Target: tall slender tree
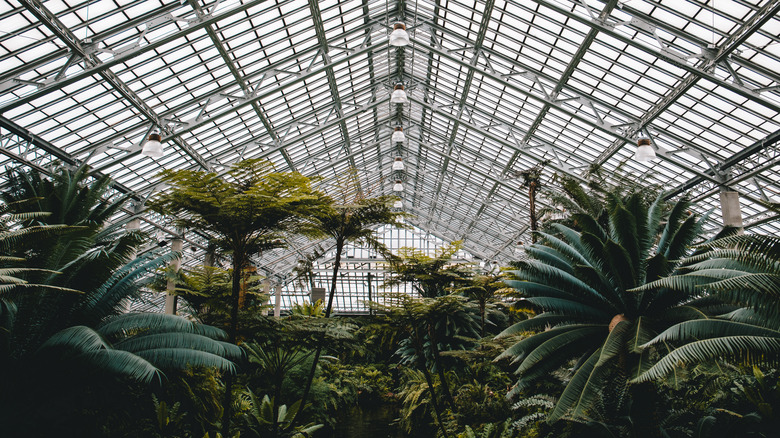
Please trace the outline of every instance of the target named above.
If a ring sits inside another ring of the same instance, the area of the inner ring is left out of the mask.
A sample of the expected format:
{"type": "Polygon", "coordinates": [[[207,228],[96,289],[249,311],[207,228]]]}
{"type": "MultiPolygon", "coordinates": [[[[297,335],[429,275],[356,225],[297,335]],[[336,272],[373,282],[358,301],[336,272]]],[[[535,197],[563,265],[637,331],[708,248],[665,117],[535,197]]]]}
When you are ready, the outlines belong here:
{"type": "MultiPolygon", "coordinates": [[[[283,245],[283,239],[293,233],[312,232],[311,228],[306,228],[307,218],[319,215],[329,204],[329,200],[320,192],[312,188],[310,179],[296,172],[276,172],[268,161],[253,159],[236,163],[223,175],[211,172],[184,170],[162,172],[161,180],[169,185],[169,189],[161,193],[149,203],[150,208],[160,213],[174,216],[177,224],[184,228],[200,230],[215,237],[217,246],[230,254],[232,269],[232,285],[230,303],[229,341],[235,343],[236,339],[242,271],[249,265],[251,256],[283,245]]],[[[224,402],[223,435],[229,437],[232,399],[232,377],[229,373],[225,378],[226,389],[224,402]]]]}
{"type": "MultiPolygon", "coordinates": [[[[335,252],[329,293],[325,313],[325,318],[329,318],[332,311],[334,297],[337,289],[339,268],[345,247],[347,243],[352,243],[364,245],[384,254],[389,254],[385,245],[374,235],[378,226],[385,225],[404,227],[403,219],[407,214],[392,209],[391,206],[396,197],[384,195],[369,197],[363,195],[361,191],[354,190],[342,192],[339,200],[328,209],[322,209],[313,219],[314,226],[325,235],[333,239],[335,246],[335,252]]],[[[315,350],[314,359],[302,397],[301,409],[305,409],[305,403],[308,397],[322,349],[322,343],[315,350]]],[[[341,187],[357,186],[356,181],[352,172],[352,179],[341,187]]]]}

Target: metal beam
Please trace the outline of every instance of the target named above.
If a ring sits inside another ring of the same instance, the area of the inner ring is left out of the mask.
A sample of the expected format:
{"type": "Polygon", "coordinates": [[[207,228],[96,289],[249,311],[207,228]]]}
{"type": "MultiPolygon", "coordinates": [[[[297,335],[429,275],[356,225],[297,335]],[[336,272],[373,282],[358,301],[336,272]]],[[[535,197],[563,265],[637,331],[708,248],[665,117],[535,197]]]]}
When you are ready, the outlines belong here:
{"type": "MultiPolygon", "coordinates": [[[[725,172],[730,168],[736,165],[742,161],[758,153],[780,141],[780,130],[779,130],[760,140],[738,152],[718,166],[718,172],[725,172]]],[[[684,192],[705,181],[705,178],[701,176],[696,176],[687,181],[667,195],[667,199],[672,198],[684,192]]],[[[705,171],[706,174],[715,178],[719,177],[713,169],[705,171]]]]}
{"type": "MultiPolygon", "coordinates": [[[[98,65],[102,62],[95,54],[87,50],[82,43],[57,17],[46,8],[40,0],[20,0],[23,6],[49,29],[55,35],[68,46],[73,54],[80,56],[89,68],[98,65]]],[[[164,129],[165,123],[151,108],[114,73],[107,69],[98,73],[101,77],[153,124],[164,129]]],[[[207,162],[195,151],[190,147],[179,136],[174,136],[170,139],[175,143],[197,163],[206,169],[210,168],[207,162]]]]}
{"type": "MultiPolygon", "coordinates": [[[[473,49],[474,54],[470,62],[471,68],[468,69],[461,94],[458,104],[459,112],[459,117],[467,101],[475,73],[475,68],[481,55],[481,51],[488,28],[489,23],[492,17],[492,12],[495,5],[495,0],[486,0],[484,10],[481,16],[481,22],[474,42],[473,49]]],[[[447,157],[451,154],[454,142],[455,142],[460,125],[459,121],[455,121],[449,137],[447,141],[447,157]]],[[[437,179],[436,190],[436,197],[432,205],[436,205],[436,199],[441,188],[443,181],[443,176],[449,164],[449,159],[445,158],[441,171],[442,177],[437,179]]]]}
{"type": "MultiPolygon", "coordinates": [[[[587,53],[592,43],[595,39],[599,32],[598,29],[591,28],[564,71],[550,95],[554,99],[561,91],[571,76],[576,70],[581,60],[587,53]]],[[[532,137],[544,119],[550,108],[550,104],[546,102],[543,107],[520,142],[522,144],[527,143],[532,137]]],[[[617,4],[617,0],[608,0],[601,12],[598,19],[603,21],[607,19],[617,4]]],[[[513,167],[515,159],[519,156],[519,152],[515,152],[502,170],[501,175],[505,175],[513,167]]],[[[476,214],[472,224],[476,223],[487,205],[487,202],[483,202],[476,214]]],[[[489,199],[499,186],[493,185],[486,199],[489,199]]]]}
{"type": "MultiPolygon", "coordinates": [[[[661,101],[645,112],[635,127],[628,127],[632,136],[643,129],[664,112],[700,80],[706,76],[700,72],[709,72],[742,44],[764,24],[780,11],[780,1],[775,0],[767,3],[738,29],[730,34],[726,41],[720,47],[716,56],[711,59],[705,59],[699,70],[693,69],[688,71],[692,74],[684,78],[671,92],[666,94],[661,101]]],[[[605,149],[597,158],[596,163],[601,165],[614,155],[625,143],[618,139],[605,149]]],[[[765,106],[764,99],[755,99],[756,95],[742,93],[737,93],[752,100],[756,100],[765,106]]],[[[714,81],[709,73],[705,78],[725,88],[726,82],[720,80],[714,81]]],[[[774,106],[774,111],[780,111],[780,107],[774,106]]],[[[634,46],[642,48],[643,46],[634,44],[634,46]]],[[[743,87],[736,87],[742,91],[743,87]]],[[[686,67],[688,63],[683,63],[686,67]]],[[[660,57],[660,54],[654,54],[660,57]]]]}

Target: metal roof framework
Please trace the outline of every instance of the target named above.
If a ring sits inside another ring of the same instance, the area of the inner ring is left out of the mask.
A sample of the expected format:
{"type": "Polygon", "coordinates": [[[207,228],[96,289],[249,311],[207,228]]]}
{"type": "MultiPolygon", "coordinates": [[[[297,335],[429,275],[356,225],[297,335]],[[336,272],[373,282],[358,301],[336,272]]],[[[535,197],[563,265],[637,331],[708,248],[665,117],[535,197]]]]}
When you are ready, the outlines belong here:
{"type": "MultiPolygon", "coordinates": [[[[394,180],[400,176],[406,186],[402,198],[413,225],[444,240],[463,240],[466,251],[487,261],[515,258],[515,245],[528,231],[528,198],[515,173],[547,160],[546,182],[555,172],[581,178],[592,163],[614,172],[619,166],[641,180],[671,188],[674,196],[689,192],[700,211],[720,210],[718,191],[725,187],[739,192],[745,225],[759,233],[780,234],[777,216],[771,206],[780,200],[777,141],[780,122],[780,0],[485,0],[362,0],[340,1],[292,0],[47,0],[0,0],[0,166],[22,165],[46,169],[55,159],[71,165],[85,163],[115,179],[117,192],[132,193],[137,209],[161,187],[155,175],[163,168],[209,169],[219,172],[238,160],[265,156],[280,169],[321,176],[326,192],[351,167],[357,169],[362,192],[391,193],[394,180]],[[651,136],[659,158],[649,165],[631,160],[639,133],[651,136]],[[145,138],[155,128],[161,129],[167,155],[155,160],[140,153],[145,138]],[[396,21],[406,22],[412,43],[402,49],[388,45],[388,36],[396,21]],[[410,102],[400,106],[389,101],[394,84],[404,83],[410,102]],[[401,145],[390,142],[391,131],[400,124],[408,137],[401,145]],[[399,153],[407,167],[401,175],[390,168],[399,153]]],[[[272,272],[287,272],[312,243],[291,238],[291,248],[269,252],[260,263],[272,272]]],[[[176,233],[164,218],[142,214],[145,227],[176,233]]],[[[140,214],[129,208],[127,218],[140,214]]]]}

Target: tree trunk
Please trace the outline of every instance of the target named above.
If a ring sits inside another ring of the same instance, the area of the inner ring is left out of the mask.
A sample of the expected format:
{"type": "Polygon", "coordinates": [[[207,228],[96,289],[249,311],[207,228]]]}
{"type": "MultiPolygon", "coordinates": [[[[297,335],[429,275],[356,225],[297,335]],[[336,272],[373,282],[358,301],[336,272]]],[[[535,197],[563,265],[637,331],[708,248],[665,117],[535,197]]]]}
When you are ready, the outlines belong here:
{"type": "Polygon", "coordinates": [[[529,184],[529,201],[530,219],[530,223],[532,234],[532,243],[536,243],[537,237],[535,233],[537,230],[537,221],[535,205],[536,189],[537,185],[534,181],[529,184]]]}
{"type": "MultiPolygon", "coordinates": [[[[238,317],[239,304],[242,270],[244,262],[243,256],[239,251],[234,251],[233,261],[230,324],[228,334],[228,341],[233,344],[236,344],[237,335],[238,317]]],[[[230,426],[232,415],[232,393],[233,375],[229,372],[225,377],[225,393],[223,399],[222,434],[225,438],[230,436],[230,426]]]]}
{"type": "Polygon", "coordinates": [[[485,316],[486,310],[486,305],[485,301],[480,301],[479,305],[480,311],[480,338],[484,338],[485,334],[485,326],[486,314],[485,316]]]}
{"type": "Polygon", "coordinates": [[[417,352],[417,356],[418,366],[423,373],[427,383],[429,392],[431,396],[431,402],[441,431],[445,438],[450,438],[443,423],[441,410],[437,400],[431,375],[426,365],[423,350],[423,345],[418,327],[413,327],[414,335],[417,352]]]}
{"type": "MultiPolygon", "coordinates": [[[[343,239],[337,239],[336,244],[336,248],[330,294],[329,292],[328,302],[325,313],[325,318],[329,318],[331,312],[337,284],[339,266],[345,242],[343,239]]],[[[312,365],[301,400],[300,407],[300,411],[303,411],[316,373],[316,369],[323,345],[325,341],[323,332],[323,339],[318,344],[316,348],[312,365]]]]}
{"type": "Polygon", "coordinates": [[[441,362],[437,341],[435,334],[435,328],[433,323],[429,323],[428,328],[429,338],[433,355],[435,365],[437,369],[437,374],[439,375],[442,387],[445,397],[445,399],[453,410],[455,409],[455,403],[448,384],[441,362]]]}

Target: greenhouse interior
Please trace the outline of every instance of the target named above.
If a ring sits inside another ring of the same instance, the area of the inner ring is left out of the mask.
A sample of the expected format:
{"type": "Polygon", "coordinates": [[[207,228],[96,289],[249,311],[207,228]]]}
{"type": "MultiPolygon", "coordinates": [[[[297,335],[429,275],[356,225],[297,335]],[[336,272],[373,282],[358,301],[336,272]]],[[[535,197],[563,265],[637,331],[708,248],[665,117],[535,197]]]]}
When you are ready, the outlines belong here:
{"type": "Polygon", "coordinates": [[[780,437],[780,0],[0,0],[0,370],[0,421],[3,437],[376,438],[646,438],[780,437]]]}

